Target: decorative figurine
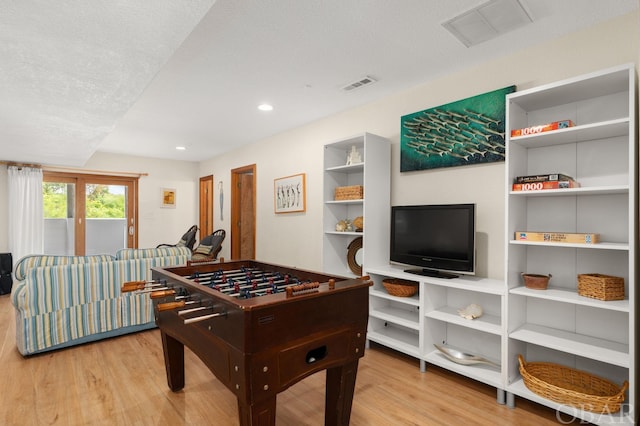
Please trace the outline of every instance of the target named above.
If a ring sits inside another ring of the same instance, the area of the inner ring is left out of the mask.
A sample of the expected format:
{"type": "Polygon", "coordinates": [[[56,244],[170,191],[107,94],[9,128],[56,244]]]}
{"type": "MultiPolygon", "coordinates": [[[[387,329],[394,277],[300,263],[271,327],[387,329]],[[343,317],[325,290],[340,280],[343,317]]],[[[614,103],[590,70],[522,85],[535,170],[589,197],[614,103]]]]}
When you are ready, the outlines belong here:
{"type": "Polygon", "coordinates": [[[345,220],[346,224],[346,231],[351,232],[354,230],[353,226],[350,220],[348,219],[345,220]]]}
{"type": "Polygon", "coordinates": [[[353,231],[353,227],[349,219],[344,219],[346,220],[340,220],[336,225],[336,231],[338,232],[353,231]]]}
{"type": "Polygon", "coordinates": [[[354,227],[356,232],[362,232],[363,230],[364,223],[363,218],[363,216],[359,216],[353,219],[353,225],[354,227]]]}
{"type": "Polygon", "coordinates": [[[351,165],[361,163],[362,161],[360,153],[357,150],[355,145],[351,147],[351,151],[348,153],[346,166],[347,165],[351,165]]]}
{"type": "Polygon", "coordinates": [[[483,315],[483,310],[481,306],[477,304],[472,303],[463,309],[458,310],[458,314],[462,317],[466,319],[474,319],[478,318],[483,315]]]}

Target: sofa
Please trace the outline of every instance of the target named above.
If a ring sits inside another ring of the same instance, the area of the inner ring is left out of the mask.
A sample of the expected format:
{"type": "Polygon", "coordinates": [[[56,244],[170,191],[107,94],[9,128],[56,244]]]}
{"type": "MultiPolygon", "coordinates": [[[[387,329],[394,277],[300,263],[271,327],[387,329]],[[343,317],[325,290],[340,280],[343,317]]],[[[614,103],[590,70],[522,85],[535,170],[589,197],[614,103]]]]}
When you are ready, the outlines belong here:
{"type": "Polygon", "coordinates": [[[67,256],[29,255],[19,260],[14,271],[15,281],[11,295],[12,303],[15,309],[16,327],[16,342],[19,352],[25,356],[111,337],[155,327],[153,305],[147,293],[121,293],[121,286],[126,281],[151,280],[151,268],[182,264],[190,260],[191,252],[187,247],[160,247],[147,249],[121,249],[115,255],[67,256]]]}

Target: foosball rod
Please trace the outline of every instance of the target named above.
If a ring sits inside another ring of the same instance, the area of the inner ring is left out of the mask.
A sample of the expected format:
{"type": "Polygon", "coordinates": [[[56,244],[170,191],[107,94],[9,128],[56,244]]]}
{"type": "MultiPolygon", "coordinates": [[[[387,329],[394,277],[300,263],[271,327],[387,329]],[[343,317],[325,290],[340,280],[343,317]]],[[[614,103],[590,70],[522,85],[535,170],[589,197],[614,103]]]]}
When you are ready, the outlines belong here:
{"type": "Polygon", "coordinates": [[[197,312],[202,310],[213,309],[213,307],[211,306],[200,306],[198,307],[191,308],[189,309],[185,309],[177,312],[178,315],[185,315],[193,312],[197,312]]]}
{"type": "Polygon", "coordinates": [[[159,282],[154,280],[150,281],[139,280],[137,281],[132,281],[124,282],[121,287],[121,292],[129,292],[154,288],[162,287],[166,287],[166,282],[159,282]]]}
{"type": "Polygon", "coordinates": [[[218,291],[224,294],[228,294],[231,292],[236,292],[236,289],[240,290],[253,289],[265,289],[273,287],[280,288],[284,288],[290,285],[300,284],[302,282],[296,281],[287,282],[283,281],[263,282],[249,283],[236,281],[231,283],[218,283],[204,284],[202,285],[217,291],[218,291]]]}
{"type": "MultiPolygon", "coordinates": [[[[196,274],[200,277],[207,277],[213,275],[219,274],[232,275],[237,275],[249,273],[257,273],[255,272],[266,273],[258,268],[245,268],[243,269],[233,269],[227,270],[219,269],[214,271],[206,272],[197,272],[194,274],[187,275],[183,275],[184,278],[193,279],[196,274]]],[[[273,272],[266,271],[269,273],[274,274],[273,272]]]]}
{"type": "Polygon", "coordinates": [[[239,281],[228,282],[212,283],[208,285],[210,288],[219,287],[219,291],[233,289],[236,285],[242,288],[251,288],[255,285],[255,286],[266,287],[270,287],[274,285],[280,287],[292,285],[302,283],[298,280],[274,280],[265,282],[263,281],[248,282],[237,280],[239,281]]]}
{"type": "MultiPolygon", "coordinates": [[[[249,280],[243,279],[214,280],[205,280],[198,281],[195,283],[203,286],[207,286],[212,288],[216,286],[224,288],[232,287],[237,284],[245,286],[248,285],[253,285],[254,282],[261,285],[271,285],[274,283],[283,283],[288,280],[278,279],[272,278],[266,281],[254,279],[249,280]]],[[[291,282],[298,282],[298,280],[294,280],[296,281],[291,282]]]]}
{"type": "MultiPolygon", "coordinates": [[[[300,285],[305,283],[296,282],[292,282],[284,285],[276,286],[276,292],[273,293],[278,293],[285,292],[287,288],[294,286],[300,285]]],[[[237,297],[241,295],[241,292],[226,293],[225,290],[236,290],[230,288],[224,289],[218,290],[231,297],[237,297]]],[[[265,291],[270,289],[270,286],[266,287],[264,286],[261,288],[252,289],[248,291],[251,294],[253,294],[265,291]]],[[[240,290],[246,290],[251,285],[240,286],[240,290]]]]}
{"type": "MultiPolygon", "coordinates": [[[[253,269],[249,270],[234,270],[224,271],[220,270],[212,272],[202,273],[197,276],[192,275],[184,275],[183,278],[200,282],[210,281],[224,278],[229,279],[247,278],[247,277],[255,279],[264,279],[278,276],[283,277],[283,275],[278,272],[264,271],[257,269],[253,269]]],[[[290,274],[284,274],[285,276],[290,274]]]]}
{"type": "Polygon", "coordinates": [[[215,313],[207,315],[199,316],[191,318],[185,319],[183,322],[185,325],[202,321],[213,318],[227,315],[226,312],[217,312],[219,313],[215,313]]]}

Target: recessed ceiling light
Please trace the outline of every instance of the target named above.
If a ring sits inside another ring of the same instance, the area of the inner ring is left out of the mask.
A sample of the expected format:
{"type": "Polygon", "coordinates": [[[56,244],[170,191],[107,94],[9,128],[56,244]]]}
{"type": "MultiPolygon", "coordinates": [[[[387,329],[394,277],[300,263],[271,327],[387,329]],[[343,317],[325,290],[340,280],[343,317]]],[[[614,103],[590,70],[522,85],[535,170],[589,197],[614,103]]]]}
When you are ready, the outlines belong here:
{"type": "Polygon", "coordinates": [[[269,104],[263,103],[258,106],[258,109],[262,111],[271,111],[273,110],[273,106],[269,104]]]}
{"type": "Polygon", "coordinates": [[[182,151],[186,150],[186,147],[182,146],[176,146],[176,148],[174,149],[182,151]]]}

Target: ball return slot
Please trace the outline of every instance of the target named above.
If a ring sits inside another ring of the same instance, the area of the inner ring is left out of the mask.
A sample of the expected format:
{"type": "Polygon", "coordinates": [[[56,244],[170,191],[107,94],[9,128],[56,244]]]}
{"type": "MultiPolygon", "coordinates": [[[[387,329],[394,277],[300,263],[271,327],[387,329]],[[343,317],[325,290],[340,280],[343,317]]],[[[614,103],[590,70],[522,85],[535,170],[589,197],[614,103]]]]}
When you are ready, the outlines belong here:
{"type": "Polygon", "coordinates": [[[316,362],[325,358],[327,354],[327,349],[326,345],[325,345],[318,348],[312,350],[308,352],[306,356],[306,360],[307,364],[311,364],[316,362]]]}

